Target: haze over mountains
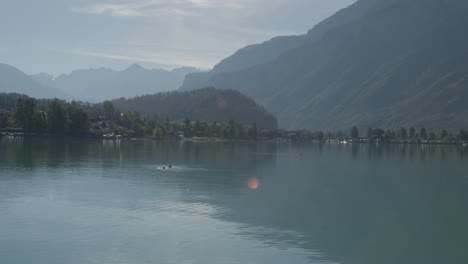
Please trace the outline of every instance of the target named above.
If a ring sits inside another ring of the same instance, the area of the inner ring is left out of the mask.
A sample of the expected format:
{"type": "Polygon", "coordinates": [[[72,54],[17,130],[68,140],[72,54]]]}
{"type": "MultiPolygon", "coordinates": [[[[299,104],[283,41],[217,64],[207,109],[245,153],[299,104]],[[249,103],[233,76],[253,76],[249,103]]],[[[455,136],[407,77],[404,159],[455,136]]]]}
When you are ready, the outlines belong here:
{"type": "Polygon", "coordinates": [[[106,68],[79,70],[74,71],[69,74],[63,74],[54,79],[50,75],[44,74],[31,75],[34,80],[44,86],[56,87],[75,98],[90,101],[100,101],[124,97],[132,97],[138,95],[153,94],[159,92],[174,90],[180,86],[184,78],[187,73],[199,72],[199,70],[189,67],[178,68],[170,71],[159,69],[146,69],[136,64],[134,64],[122,71],[119,71],[106,68]]]}
{"type": "Polygon", "coordinates": [[[431,128],[454,128],[467,127],[468,121],[468,35],[464,33],[468,25],[468,2],[461,0],[360,0],[351,6],[340,11],[316,26],[305,35],[275,38],[264,43],[244,48],[222,61],[211,72],[187,75],[181,90],[189,90],[209,86],[226,89],[235,89],[252,97],[278,116],[280,126],[286,128],[335,129],[348,129],[355,124],[362,128],[371,127],[425,126],[431,128]]]}
{"type": "Polygon", "coordinates": [[[44,73],[31,75],[29,76],[20,70],[10,65],[0,63],[0,92],[8,92],[24,94],[38,98],[57,98],[69,100],[78,100],[96,102],[124,97],[133,97],[139,95],[151,94],[178,89],[182,83],[187,73],[199,72],[199,70],[194,68],[188,67],[177,68],[170,71],[159,69],[145,69],[135,63],[123,71],[119,71],[106,68],[79,70],[74,71],[69,74],[63,74],[55,78],[51,75],[44,73]]]}
{"type": "Polygon", "coordinates": [[[12,66],[5,64],[0,63],[0,92],[6,92],[26,94],[34,97],[41,98],[52,98],[57,97],[62,98],[66,98],[69,96],[60,90],[47,85],[41,85],[36,82],[29,76],[24,73],[18,69],[12,66]]]}

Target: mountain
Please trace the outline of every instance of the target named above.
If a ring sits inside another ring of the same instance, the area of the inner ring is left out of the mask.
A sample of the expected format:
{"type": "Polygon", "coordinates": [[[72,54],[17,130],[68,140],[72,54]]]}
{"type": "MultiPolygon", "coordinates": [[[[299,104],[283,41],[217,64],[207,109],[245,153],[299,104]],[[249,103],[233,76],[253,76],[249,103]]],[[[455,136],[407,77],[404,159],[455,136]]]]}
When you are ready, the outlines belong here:
{"type": "Polygon", "coordinates": [[[169,71],[158,69],[149,70],[145,69],[139,65],[134,64],[122,71],[118,71],[105,68],[81,70],[76,70],[69,74],[60,75],[55,79],[45,74],[33,75],[32,77],[38,82],[42,84],[58,88],[81,100],[98,101],[113,99],[123,97],[129,97],[163,91],[175,90],[181,85],[186,74],[199,71],[195,68],[185,67],[176,69],[169,71]]]}
{"type": "Polygon", "coordinates": [[[41,85],[48,87],[52,87],[55,85],[54,80],[54,76],[46,73],[41,73],[37,74],[30,75],[30,76],[34,81],[41,85]]]}
{"type": "Polygon", "coordinates": [[[0,63],[0,92],[7,93],[15,93],[24,94],[35,97],[40,98],[68,98],[68,96],[64,93],[58,89],[47,86],[41,85],[35,81],[29,76],[23,72],[16,68],[10,65],[0,63]]]}
{"type": "Polygon", "coordinates": [[[253,98],[278,116],[280,127],[333,130],[348,129],[355,124],[361,128],[371,127],[394,128],[401,126],[425,126],[431,129],[468,127],[468,39],[468,35],[463,33],[468,24],[468,1],[459,0],[359,0],[316,26],[305,35],[279,38],[243,49],[218,64],[210,73],[188,75],[181,90],[189,90],[209,86],[226,89],[236,89],[253,98]]]}
{"type": "Polygon", "coordinates": [[[139,96],[134,98],[128,99],[123,98],[111,101],[120,111],[127,112],[137,112],[143,115],[157,115],[163,118],[168,117],[172,120],[177,120],[182,121],[187,118],[193,121],[198,120],[210,122],[217,122],[226,123],[232,120],[239,123],[250,125],[256,123],[259,128],[277,128],[277,119],[254,101],[239,92],[231,90],[220,90],[212,88],[206,88],[198,90],[185,92],[176,91],[159,93],[152,95],[139,96]]]}

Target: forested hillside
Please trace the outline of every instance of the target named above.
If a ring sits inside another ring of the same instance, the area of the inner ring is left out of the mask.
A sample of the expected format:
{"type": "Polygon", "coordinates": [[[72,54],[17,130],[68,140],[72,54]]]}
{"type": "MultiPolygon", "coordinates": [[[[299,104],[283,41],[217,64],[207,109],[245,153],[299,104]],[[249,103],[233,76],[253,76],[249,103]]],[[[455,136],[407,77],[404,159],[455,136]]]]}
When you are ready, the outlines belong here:
{"type": "Polygon", "coordinates": [[[274,116],[269,113],[262,107],[253,100],[243,95],[239,92],[230,90],[219,90],[212,88],[207,88],[189,92],[168,92],[142,96],[128,99],[123,98],[111,101],[121,112],[137,112],[143,115],[157,115],[163,118],[167,117],[172,120],[182,120],[186,119],[195,120],[202,120],[208,122],[220,122],[225,123],[233,120],[240,123],[251,125],[255,123],[258,127],[265,128],[277,128],[277,122],[274,116]]]}

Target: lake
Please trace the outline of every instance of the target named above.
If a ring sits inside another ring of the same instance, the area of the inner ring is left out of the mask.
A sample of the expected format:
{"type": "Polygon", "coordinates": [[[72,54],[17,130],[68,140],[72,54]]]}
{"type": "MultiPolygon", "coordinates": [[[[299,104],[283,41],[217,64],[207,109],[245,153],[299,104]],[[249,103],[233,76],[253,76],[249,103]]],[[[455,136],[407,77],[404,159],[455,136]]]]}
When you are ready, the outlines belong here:
{"type": "Polygon", "coordinates": [[[5,139],[0,139],[0,263],[10,264],[157,263],[192,264],[256,263],[283,264],[287,263],[414,264],[468,263],[468,147],[458,146],[380,145],[324,145],[314,144],[234,142],[175,142],[42,139],[5,139]]]}

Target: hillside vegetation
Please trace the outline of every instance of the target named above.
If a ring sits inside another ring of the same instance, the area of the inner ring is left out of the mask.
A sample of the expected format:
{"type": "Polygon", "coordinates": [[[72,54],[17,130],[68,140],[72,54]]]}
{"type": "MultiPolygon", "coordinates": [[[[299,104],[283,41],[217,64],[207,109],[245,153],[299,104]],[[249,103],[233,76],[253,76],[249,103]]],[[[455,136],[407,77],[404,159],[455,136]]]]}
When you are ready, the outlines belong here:
{"type": "Polygon", "coordinates": [[[276,118],[259,105],[253,100],[237,91],[229,90],[222,90],[211,88],[207,88],[188,92],[182,92],[178,91],[161,93],[150,95],[140,96],[128,99],[123,98],[111,101],[120,111],[127,112],[137,112],[145,116],[157,115],[163,118],[167,117],[172,120],[182,120],[186,119],[195,120],[202,120],[208,122],[219,122],[224,123],[232,121],[251,125],[255,123],[258,127],[265,128],[277,128],[277,123],[276,118]]]}
{"type": "Polygon", "coordinates": [[[346,129],[356,124],[361,130],[370,127],[395,128],[415,126],[433,129],[446,128],[455,130],[468,127],[468,47],[468,35],[464,33],[468,23],[468,2],[459,0],[360,0],[322,22],[305,35],[285,39],[296,44],[283,45],[285,38],[279,38],[241,50],[215,67],[212,72],[201,75],[193,74],[187,77],[181,90],[190,90],[210,85],[218,88],[238,90],[255,99],[278,117],[280,127],[333,130],[346,129]],[[248,62],[241,65],[240,61],[248,62]]]}

